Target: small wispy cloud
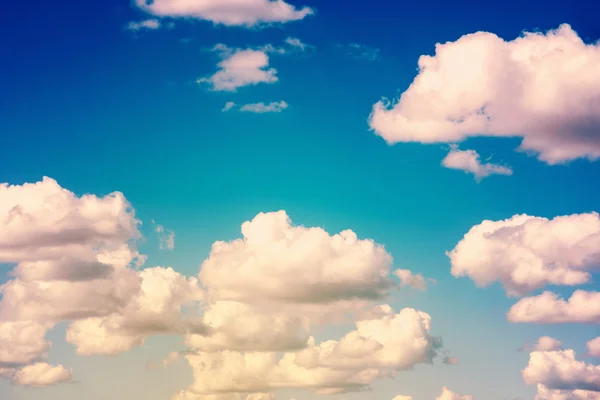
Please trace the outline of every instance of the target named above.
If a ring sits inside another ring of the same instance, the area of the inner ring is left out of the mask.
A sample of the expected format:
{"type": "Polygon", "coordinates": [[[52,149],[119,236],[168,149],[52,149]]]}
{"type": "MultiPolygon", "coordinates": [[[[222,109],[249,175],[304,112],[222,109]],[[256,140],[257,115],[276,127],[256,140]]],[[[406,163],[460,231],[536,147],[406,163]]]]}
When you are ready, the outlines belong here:
{"type": "Polygon", "coordinates": [[[128,23],[125,27],[127,30],[136,32],[142,30],[155,30],[160,28],[161,24],[159,20],[155,19],[149,19],[141,21],[132,21],[128,23]]]}
{"type": "Polygon", "coordinates": [[[508,166],[490,163],[481,163],[480,156],[475,150],[460,150],[457,145],[451,145],[449,153],[446,156],[442,161],[442,165],[446,168],[460,170],[473,174],[478,183],[482,179],[491,175],[513,175],[513,170],[508,166]]]}
{"type": "Polygon", "coordinates": [[[275,113],[280,112],[289,107],[287,102],[283,101],[279,101],[268,103],[260,102],[256,103],[252,103],[239,106],[235,103],[230,101],[226,103],[222,110],[223,112],[227,112],[233,109],[236,109],[241,112],[264,113],[275,113]]]}
{"type": "Polygon", "coordinates": [[[163,225],[157,224],[153,219],[151,224],[155,225],[155,229],[154,229],[157,234],[159,241],[159,248],[162,250],[174,250],[175,234],[172,230],[166,230],[163,225]]]}
{"type": "Polygon", "coordinates": [[[364,44],[353,42],[355,43],[342,44],[338,44],[338,48],[345,50],[346,55],[351,58],[357,59],[361,59],[369,61],[375,61],[381,59],[380,53],[380,49],[376,48],[364,44]]]}

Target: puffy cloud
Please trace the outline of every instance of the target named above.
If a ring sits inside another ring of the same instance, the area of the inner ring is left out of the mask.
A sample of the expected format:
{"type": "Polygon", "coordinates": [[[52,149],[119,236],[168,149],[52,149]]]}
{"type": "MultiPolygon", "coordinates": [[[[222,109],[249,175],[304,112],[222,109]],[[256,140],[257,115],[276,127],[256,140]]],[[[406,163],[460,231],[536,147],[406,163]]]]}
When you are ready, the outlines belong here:
{"type": "Polygon", "coordinates": [[[480,160],[480,155],[474,150],[460,150],[456,145],[452,145],[450,151],[442,161],[442,165],[447,168],[452,169],[461,170],[467,173],[472,173],[477,181],[494,174],[505,175],[512,175],[513,171],[510,167],[489,163],[482,163],[480,160]]]}
{"type": "Polygon", "coordinates": [[[199,2],[192,0],[135,0],[135,4],[141,9],[153,15],[160,17],[187,18],[193,18],[210,21],[216,24],[221,24],[231,26],[252,26],[264,23],[282,23],[300,20],[313,13],[312,9],[305,7],[298,9],[282,0],[211,0],[199,2]]]}
{"type": "Polygon", "coordinates": [[[266,104],[262,102],[256,103],[246,104],[240,107],[240,111],[245,112],[259,113],[263,113],[280,112],[287,108],[288,108],[288,104],[284,101],[276,101],[278,102],[273,102],[266,104]]]}
{"type": "Polygon", "coordinates": [[[232,101],[230,101],[226,103],[222,109],[222,112],[227,112],[234,108],[236,105],[236,103],[232,101]]]}
{"type": "Polygon", "coordinates": [[[269,68],[269,58],[265,51],[253,50],[252,49],[231,51],[231,49],[224,48],[222,54],[225,58],[218,64],[219,70],[211,76],[198,79],[196,83],[208,83],[215,91],[235,91],[240,87],[262,83],[273,83],[278,81],[277,72],[274,68],[269,68]]]}
{"type": "Polygon", "coordinates": [[[532,348],[532,350],[537,351],[551,351],[560,350],[562,347],[562,342],[559,341],[551,337],[547,336],[543,336],[538,339],[536,344],[532,348]]]}
{"type": "Polygon", "coordinates": [[[534,400],[600,400],[600,392],[589,391],[583,390],[554,390],[548,388],[542,384],[537,384],[537,390],[538,392],[534,400]]]}
{"type": "Polygon", "coordinates": [[[397,371],[409,369],[420,363],[430,363],[441,345],[440,339],[430,335],[431,319],[428,314],[412,309],[404,309],[394,316],[387,315],[377,319],[357,321],[355,330],[348,333],[338,341],[331,340],[317,344],[311,337],[306,348],[297,352],[288,352],[279,357],[277,352],[247,352],[243,353],[228,351],[188,354],[186,357],[194,371],[194,383],[182,396],[186,393],[197,394],[260,392],[278,388],[312,388],[322,393],[337,393],[365,387],[378,378],[392,375],[397,371]]]}
{"type": "Polygon", "coordinates": [[[135,21],[129,22],[125,28],[131,31],[139,31],[143,29],[151,30],[155,30],[161,28],[161,22],[155,19],[146,19],[148,20],[139,21],[135,21]]]}
{"type": "Polygon", "coordinates": [[[143,343],[145,336],[153,334],[166,333],[179,333],[198,332],[207,333],[207,328],[198,317],[182,315],[182,307],[195,304],[203,298],[196,278],[186,278],[170,268],[155,267],[145,269],[139,272],[141,280],[139,291],[122,310],[101,318],[89,318],[76,321],[71,324],[67,331],[66,340],[76,346],[78,355],[92,355],[97,354],[114,355],[128,350],[143,343]]]}
{"type": "Polygon", "coordinates": [[[471,228],[453,250],[447,253],[452,264],[451,273],[456,277],[467,276],[473,280],[478,287],[485,287],[498,280],[503,285],[508,295],[522,295],[546,285],[579,285],[590,281],[591,277],[590,272],[597,268],[600,258],[600,217],[597,212],[560,216],[550,219],[525,215],[517,215],[502,221],[485,221],[471,228]]]}
{"type": "Polygon", "coordinates": [[[472,400],[473,398],[472,396],[468,395],[461,395],[453,392],[447,388],[443,386],[441,394],[435,399],[438,400],[472,400]]]}
{"type": "Polygon", "coordinates": [[[210,335],[191,334],[186,336],[185,342],[191,349],[203,352],[212,352],[224,350],[239,351],[286,351],[295,350],[305,347],[308,342],[309,321],[307,317],[298,316],[290,313],[273,310],[265,311],[240,302],[228,301],[216,301],[205,308],[203,321],[210,330],[210,335]]]}
{"type": "Polygon", "coordinates": [[[388,293],[391,282],[388,276],[393,259],[383,247],[370,240],[360,240],[350,229],[331,236],[324,229],[293,226],[285,211],[269,213],[260,213],[251,221],[242,223],[242,238],[229,242],[215,242],[208,258],[202,264],[199,276],[201,281],[212,295],[224,299],[251,301],[260,300],[282,301],[304,303],[323,303],[356,298],[376,299],[388,293]]]}
{"type": "Polygon", "coordinates": [[[413,400],[413,397],[411,396],[397,395],[391,400],[413,400]]]}
{"type": "Polygon", "coordinates": [[[28,365],[16,371],[11,377],[11,381],[15,384],[26,386],[39,387],[48,386],[68,381],[70,381],[72,377],[72,372],[61,365],[53,366],[46,363],[37,363],[28,365]]]}
{"type": "Polygon", "coordinates": [[[589,354],[595,357],[600,357],[600,336],[596,338],[591,340],[587,343],[587,347],[589,354]]]}
{"type": "Polygon", "coordinates": [[[45,335],[52,326],[49,324],[43,324],[33,321],[9,321],[7,322],[0,322],[0,369],[4,366],[15,366],[32,363],[45,357],[50,347],[51,343],[45,340],[45,335]]]}
{"type": "Polygon", "coordinates": [[[540,160],[553,164],[584,157],[594,160],[600,156],[600,43],[586,44],[569,25],[563,24],[557,29],[542,33],[525,32],[521,37],[507,42],[492,33],[479,32],[463,36],[456,41],[436,45],[434,56],[423,55],[418,60],[419,73],[410,86],[393,105],[383,99],[374,105],[369,121],[371,128],[388,142],[452,143],[474,136],[509,137],[523,137],[519,150],[537,153],[540,160]]]}
{"type": "Polygon", "coordinates": [[[525,382],[530,385],[536,385],[540,384],[549,389],[556,390],[583,390],[600,392],[600,366],[592,365],[576,360],[574,350],[568,350],[546,351],[535,351],[530,354],[529,363],[522,373],[525,382]]]}
{"type": "Polygon", "coordinates": [[[410,270],[404,269],[398,269],[393,272],[395,276],[397,276],[400,280],[402,288],[407,286],[416,290],[425,291],[427,287],[427,283],[425,278],[420,274],[413,274],[410,270]]]}
{"type": "Polygon", "coordinates": [[[590,292],[581,290],[577,290],[570,297],[567,302],[554,293],[546,291],[539,295],[521,299],[511,307],[507,315],[509,321],[517,323],[536,323],[540,324],[573,323],[600,323],[600,292],[590,292]]]}

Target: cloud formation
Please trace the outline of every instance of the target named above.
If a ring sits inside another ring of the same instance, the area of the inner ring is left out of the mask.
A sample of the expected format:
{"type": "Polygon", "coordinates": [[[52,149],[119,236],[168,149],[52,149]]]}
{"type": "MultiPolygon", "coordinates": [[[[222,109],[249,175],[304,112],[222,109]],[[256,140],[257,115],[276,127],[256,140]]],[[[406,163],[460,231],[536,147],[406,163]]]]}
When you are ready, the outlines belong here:
{"type": "Polygon", "coordinates": [[[473,174],[477,181],[494,174],[503,175],[512,175],[513,171],[510,167],[491,163],[482,163],[480,160],[480,155],[474,150],[459,150],[457,145],[452,145],[450,151],[442,161],[442,165],[446,168],[460,170],[473,174]]]}
{"type": "Polygon", "coordinates": [[[550,389],[542,384],[537,384],[537,393],[534,400],[600,400],[600,392],[591,391],[583,390],[562,390],[550,389]]]}
{"type": "MultiPolygon", "coordinates": [[[[550,219],[525,215],[516,215],[508,219],[499,221],[485,221],[471,228],[453,250],[447,253],[452,264],[451,273],[456,277],[468,276],[478,287],[485,287],[497,281],[501,283],[508,295],[521,296],[547,285],[561,285],[572,286],[588,283],[591,279],[591,272],[598,267],[600,260],[600,216],[596,212],[561,216],[550,219]]],[[[544,299],[549,300],[548,295],[544,295],[544,299]]]]}
{"type": "Polygon", "coordinates": [[[566,302],[555,293],[546,291],[539,295],[525,298],[520,300],[510,308],[507,317],[510,322],[519,323],[553,324],[564,323],[600,323],[600,292],[592,292],[581,290],[576,290],[566,302]]]}
{"type": "Polygon", "coordinates": [[[128,30],[137,32],[143,29],[150,30],[155,30],[160,28],[161,24],[159,20],[155,19],[145,19],[147,20],[137,21],[133,21],[129,22],[126,26],[127,31],[128,30]]]}
{"type": "Polygon", "coordinates": [[[266,103],[262,102],[256,103],[251,103],[238,106],[236,103],[230,101],[226,103],[222,109],[223,113],[237,108],[240,112],[263,113],[278,113],[288,108],[288,104],[284,100],[280,101],[266,103]]]}
{"type": "Polygon", "coordinates": [[[526,32],[520,37],[507,42],[493,33],[479,32],[463,36],[456,41],[436,45],[434,56],[423,55],[418,60],[419,73],[410,86],[394,104],[383,99],[374,105],[369,119],[370,127],[390,144],[399,142],[452,143],[476,136],[501,137],[522,137],[519,150],[535,153],[540,160],[549,164],[556,164],[580,158],[598,159],[600,152],[600,43],[586,44],[569,25],[564,24],[546,33],[526,32]]]}
{"type": "Polygon", "coordinates": [[[185,18],[192,18],[210,21],[216,24],[221,24],[229,26],[242,26],[251,27],[259,24],[280,23],[301,20],[314,12],[311,8],[305,7],[298,9],[282,0],[208,0],[204,1],[184,0],[135,0],[135,5],[144,11],[158,17],[185,18]]]}
{"type": "Polygon", "coordinates": [[[579,390],[600,392],[600,366],[591,365],[575,359],[575,351],[570,350],[544,351],[535,351],[530,354],[529,363],[522,373],[525,382],[530,385],[543,385],[544,388],[552,390],[566,390],[570,391],[579,390]]]}
{"type": "Polygon", "coordinates": [[[159,246],[161,250],[173,250],[175,242],[175,233],[170,230],[165,230],[164,225],[156,224],[154,220],[151,221],[155,227],[154,229],[157,234],[159,241],[159,246]]]}
{"type": "Polygon", "coordinates": [[[274,68],[269,68],[269,57],[265,51],[249,49],[243,50],[238,49],[234,50],[222,46],[217,48],[221,53],[224,58],[218,65],[219,70],[211,76],[200,78],[195,82],[200,84],[204,83],[209,85],[214,91],[226,91],[235,92],[238,88],[263,83],[273,83],[278,81],[277,72],[274,68]]]}
{"type": "Polygon", "coordinates": [[[443,386],[442,392],[437,398],[436,396],[436,400],[472,400],[473,398],[472,396],[468,395],[461,395],[453,392],[447,388],[443,386]]]}
{"type": "Polygon", "coordinates": [[[394,271],[394,275],[400,279],[400,287],[409,287],[416,290],[425,291],[427,288],[427,283],[425,278],[420,274],[413,274],[410,270],[404,269],[398,269],[394,271]]]}

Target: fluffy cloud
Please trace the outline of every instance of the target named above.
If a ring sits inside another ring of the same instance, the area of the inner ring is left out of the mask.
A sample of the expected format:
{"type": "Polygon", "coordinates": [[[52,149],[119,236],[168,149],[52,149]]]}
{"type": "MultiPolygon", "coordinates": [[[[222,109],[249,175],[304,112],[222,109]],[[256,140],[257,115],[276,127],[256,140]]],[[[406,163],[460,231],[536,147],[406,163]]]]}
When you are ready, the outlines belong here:
{"type": "Polygon", "coordinates": [[[600,336],[596,338],[591,340],[587,343],[587,347],[589,354],[595,357],[600,357],[600,336]]]}
{"type": "Polygon", "coordinates": [[[186,18],[193,18],[210,21],[217,24],[232,26],[252,26],[263,23],[282,23],[300,20],[313,13],[312,9],[305,7],[298,9],[282,0],[210,0],[201,2],[192,0],[135,0],[135,4],[141,9],[153,15],[161,17],[186,18]]]}
{"type": "Polygon", "coordinates": [[[11,377],[11,381],[15,384],[26,386],[39,387],[48,386],[68,381],[70,381],[72,377],[72,372],[61,365],[53,366],[46,363],[35,363],[24,367],[15,372],[11,377]]]}
{"type": "Polygon", "coordinates": [[[394,105],[382,100],[375,104],[370,117],[370,127],[388,142],[452,143],[474,136],[508,137],[518,136],[523,138],[519,150],[537,153],[540,160],[553,164],[584,157],[594,160],[600,156],[600,70],[600,43],[587,44],[566,24],[545,34],[527,32],[512,41],[506,41],[491,33],[479,32],[463,36],[456,41],[436,45],[436,56],[423,55],[418,59],[419,73],[410,86],[394,105]]]}
{"type": "Polygon", "coordinates": [[[456,277],[466,276],[472,279],[479,287],[485,287],[496,281],[502,283],[508,295],[522,295],[546,285],[565,285],[572,286],[589,282],[591,278],[590,272],[597,268],[600,257],[600,216],[595,213],[576,214],[549,219],[524,215],[516,215],[506,220],[498,221],[485,221],[473,227],[469,231],[453,250],[447,253],[452,265],[451,273],[456,277]]]}
{"type": "Polygon", "coordinates": [[[435,399],[438,400],[472,400],[473,398],[472,396],[468,395],[461,395],[453,392],[444,386],[442,389],[442,393],[435,399]]]}
{"type": "Polygon", "coordinates": [[[270,389],[285,388],[311,388],[323,393],[338,393],[365,387],[376,379],[392,375],[397,371],[409,369],[420,363],[430,363],[441,345],[440,339],[430,335],[431,319],[428,314],[407,308],[394,315],[386,315],[380,318],[358,321],[355,330],[348,333],[338,341],[330,340],[317,344],[311,337],[306,348],[297,352],[287,352],[280,356],[275,352],[241,352],[225,351],[208,353],[200,352],[186,356],[194,371],[194,384],[186,391],[178,394],[179,398],[185,398],[186,394],[199,394],[264,392],[270,389]]]}
{"type": "Polygon", "coordinates": [[[143,29],[152,30],[159,29],[161,26],[160,21],[159,21],[155,19],[146,19],[148,20],[138,21],[133,21],[128,23],[126,27],[126,29],[130,30],[131,31],[139,31],[143,29]]]}
{"type": "Polygon", "coordinates": [[[540,384],[549,389],[554,390],[582,390],[600,392],[600,366],[592,365],[576,360],[574,350],[559,350],[557,351],[535,351],[530,354],[529,363],[522,373],[525,382],[530,385],[536,385],[540,384]]]}
{"type": "Polygon", "coordinates": [[[452,145],[450,151],[442,161],[442,165],[447,168],[452,169],[461,170],[467,173],[472,173],[477,181],[494,174],[505,175],[512,175],[513,171],[510,167],[489,163],[482,163],[480,160],[480,155],[474,150],[460,150],[456,145],[452,145]]]}
{"type": "Polygon", "coordinates": [[[79,355],[92,355],[97,354],[114,355],[130,349],[143,343],[145,336],[153,334],[168,333],[181,333],[198,332],[207,333],[207,328],[199,317],[183,315],[181,311],[184,306],[198,303],[202,298],[202,293],[195,278],[186,278],[170,268],[155,267],[145,269],[139,273],[141,280],[139,292],[127,304],[122,310],[101,318],[89,318],[76,321],[69,326],[66,337],[67,341],[75,345],[79,355]]]}
{"type": "Polygon", "coordinates": [[[425,291],[427,287],[427,283],[425,278],[420,274],[413,274],[410,270],[404,269],[398,269],[393,272],[395,276],[397,276],[400,280],[400,285],[403,287],[409,287],[421,291],[425,291]]]}
{"type": "Polygon", "coordinates": [[[391,282],[388,276],[393,258],[383,247],[370,240],[360,240],[352,230],[346,230],[332,236],[323,229],[293,226],[285,211],[260,213],[251,221],[242,223],[242,238],[229,242],[214,242],[208,259],[203,262],[199,276],[201,281],[212,295],[224,299],[252,301],[261,299],[305,303],[320,303],[338,300],[359,298],[376,299],[388,293],[391,282]]]}
{"type": "Polygon", "coordinates": [[[600,292],[590,292],[581,290],[576,290],[567,301],[566,301],[553,292],[546,291],[539,295],[525,298],[522,299],[512,306],[507,315],[509,321],[517,323],[536,323],[540,324],[573,323],[600,323],[600,292]]]}
{"type": "Polygon", "coordinates": [[[558,350],[562,348],[562,342],[559,341],[551,337],[547,336],[543,336],[538,339],[537,343],[533,346],[532,350],[537,351],[553,351],[558,350]]]}
{"type": "Polygon", "coordinates": [[[214,91],[235,91],[240,87],[259,84],[260,83],[273,83],[278,81],[277,72],[274,68],[269,68],[269,57],[265,51],[255,50],[250,49],[230,51],[230,49],[226,49],[221,53],[225,58],[218,64],[219,70],[211,76],[198,79],[197,83],[205,83],[210,85],[214,91]]]}
{"type": "Polygon", "coordinates": [[[9,321],[7,322],[0,322],[0,368],[8,366],[15,366],[32,363],[45,357],[50,347],[51,343],[45,340],[45,336],[52,324],[43,324],[32,321],[9,321]]]}
{"type": "Polygon", "coordinates": [[[537,384],[537,390],[538,392],[534,400],[600,400],[600,392],[589,391],[585,390],[554,390],[548,388],[542,384],[537,384]]]}
{"type": "Polygon", "coordinates": [[[397,395],[391,400],[413,400],[413,397],[411,396],[397,395]]]}

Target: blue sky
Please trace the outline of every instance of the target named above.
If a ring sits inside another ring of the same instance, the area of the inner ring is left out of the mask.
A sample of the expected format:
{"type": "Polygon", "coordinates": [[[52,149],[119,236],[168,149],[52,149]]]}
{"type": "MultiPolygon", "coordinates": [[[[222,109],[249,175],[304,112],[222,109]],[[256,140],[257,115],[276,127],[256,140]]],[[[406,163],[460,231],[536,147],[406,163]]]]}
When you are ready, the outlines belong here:
{"type": "MultiPolygon", "coordinates": [[[[390,304],[396,312],[407,306],[430,314],[432,335],[443,337],[444,347],[459,363],[447,366],[438,359],[431,365],[420,363],[392,379],[374,379],[370,391],[323,395],[303,387],[268,390],[281,399],[390,399],[399,394],[418,399],[436,399],[444,386],[459,394],[490,400],[535,398],[537,385],[527,385],[521,372],[528,365],[529,351],[516,351],[525,343],[533,344],[541,335],[555,337],[587,363],[597,364],[599,359],[586,355],[586,343],[600,334],[597,319],[583,323],[510,323],[505,314],[520,298],[508,297],[499,282],[481,289],[468,277],[454,277],[448,255],[470,229],[485,220],[500,221],[521,213],[546,218],[598,211],[600,165],[592,156],[600,141],[597,64],[583,62],[582,71],[592,77],[579,93],[564,80],[565,95],[576,104],[587,104],[590,132],[579,153],[552,166],[536,154],[515,151],[527,132],[503,138],[503,127],[458,141],[460,149],[476,150],[482,161],[510,166],[512,176],[492,174],[476,182],[472,173],[441,166],[453,139],[426,143],[370,126],[372,108],[383,97],[397,100],[418,75],[417,63],[421,55],[435,55],[436,43],[453,42],[468,34],[485,30],[509,42],[525,32],[543,32],[568,23],[584,42],[598,53],[600,6],[577,1],[559,3],[510,1],[496,4],[471,1],[422,3],[289,1],[295,8],[310,7],[315,13],[300,20],[255,27],[223,25],[200,18],[172,18],[146,14],[128,1],[111,0],[102,2],[24,3],[6,5],[0,19],[2,58],[0,65],[0,181],[13,185],[38,182],[46,175],[77,196],[91,194],[101,197],[116,191],[122,192],[142,222],[138,251],[148,256],[143,267],[170,266],[183,276],[196,277],[214,242],[241,238],[240,226],[262,212],[285,210],[294,225],[324,228],[331,236],[349,228],[361,239],[372,239],[393,256],[393,269],[407,269],[437,281],[424,291],[402,288],[378,302],[390,304]],[[241,86],[235,92],[214,90],[195,80],[213,75],[226,55],[210,49],[219,43],[241,50],[269,45],[286,50],[286,54],[268,53],[269,67],[277,69],[278,82],[241,86]],[[221,110],[230,100],[238,105],[284,101],[290,106],[280,112],[260,113],[221,110]],[[174,249],[161,250],[152,220],[175,233],[174,249]],[[160,20],[160,29],[126,29],[130,21],[160,20]],[[286,38],[296,38],[308,46],[304,51],[285,45],[286,38]]],[[[165,368],[146,369],[147,361],[159,362],[171,351],[185,350],[179,335],[148,335],[143,345],[114,356],[79,356],[65,338],[69,321],[61,321],[47,335],[52,344],[46,361],[72,369],[72,382],[35,388],[21,386],[14,378],[0,380],[0,399],[167,399],[192,384],[192,370],[183,357],[165,368]]],[[[591,278],[585,285],[543,285],[527,294],[536,295],[547,289],[567,298],[577,289],[594,292],[600,288],[591,278]]],[[[354,328],[351,323],[320,328],[313,333],[317,340],[338,339],[354,328]]],[[[21,260],[1,256],[9,240],[0,233],[0,261],[8,265],[1,273],[3,283],[15,278],[10,272],[21,260]]],[[[596,258],[600,251],[592,230],[585,257],[596,258]]],[[[563,76],[549,76],[549,82],[563,82],[563,76]]],[[[567,262],[566,270],[584,268],[567,262]]],[[[24,232],[35,232],[34,226],[23,226],[24,232]]],[[[548,147],[564,145],[548,139],[548,147]]],[[[571,382],[566,389],[582,389],[571,382]]]]}

